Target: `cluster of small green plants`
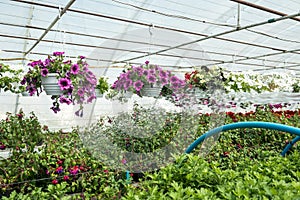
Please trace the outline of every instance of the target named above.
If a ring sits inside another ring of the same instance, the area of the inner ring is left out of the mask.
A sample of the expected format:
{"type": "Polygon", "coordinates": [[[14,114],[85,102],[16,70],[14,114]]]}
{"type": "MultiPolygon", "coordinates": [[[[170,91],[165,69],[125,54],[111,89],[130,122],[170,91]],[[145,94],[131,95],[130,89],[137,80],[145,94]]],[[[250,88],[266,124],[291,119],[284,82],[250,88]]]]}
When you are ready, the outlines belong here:
{"type": "MultiPolygon", "coordinates": [[[[256,128],[252,128],[233,130],[221,133],[219,138],[209,153],[203,156],[200,147],[189,154],[177,155],[175,161],[156,171],[146,172],[139,180],[136,173],[130,174],[130,180],[126,179],[126,175],[124,171],[113,169],[92,156],[82,143],[77,128],[70,132],[59,131],[55,132],[49,130],[47,126],[41,124],[33,112],[27,116],[21,111],[16,114],[7,114],[7,118],[0,121],[0,153],[9,150],[11,155],[7,158],[0,158],[0,195],[2,199],[107,199],[242,199],[300,199],[300,148],[296,144],[284,157],[279,154],[284,148],[295,136],[285,132],[256,128]]],[[[259,106],[255,111],[247,113],[239,113],[227,112],[224,124],[234,123],[241,121],[266,121],[284,124],[300,128],[300,111],[275,111],[268,106],[259,106]]],[[[160,138],[173,136],[172,130],[177,130],[180,116],[173,116],[165,128],[155,138],[154,147],[160,147],[156,141],[160,138]]],[[[207,124],[212,116],[208,114],[202,114],[199,121],[198,131],[195,138],[205,133],[208,129],[207,124]]],[[[110,136],[116,139],[116,144],[122,145],[119,132],[111,128],[110,136]]],[[[138,150],[142,150],[140,145],[151,145],[147,139],[147,143],[139,143],[138,150]]]]}

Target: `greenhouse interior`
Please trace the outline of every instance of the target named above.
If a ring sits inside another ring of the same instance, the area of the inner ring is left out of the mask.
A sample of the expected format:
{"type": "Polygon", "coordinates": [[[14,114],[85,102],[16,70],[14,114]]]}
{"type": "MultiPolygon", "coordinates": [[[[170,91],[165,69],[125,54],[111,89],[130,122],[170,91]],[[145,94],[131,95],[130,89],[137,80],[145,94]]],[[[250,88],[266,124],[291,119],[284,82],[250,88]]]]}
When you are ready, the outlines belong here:
{"type": "Polygon", "coordinates": [[[166,0],[38,0],[0,0],[0,128],[0,197],[5,200],[30,199],[172,199],[176,200],[189,199],[300,199],[300,107],[300,0],[266,0],[188,0],[184,1],[166,0]]]}

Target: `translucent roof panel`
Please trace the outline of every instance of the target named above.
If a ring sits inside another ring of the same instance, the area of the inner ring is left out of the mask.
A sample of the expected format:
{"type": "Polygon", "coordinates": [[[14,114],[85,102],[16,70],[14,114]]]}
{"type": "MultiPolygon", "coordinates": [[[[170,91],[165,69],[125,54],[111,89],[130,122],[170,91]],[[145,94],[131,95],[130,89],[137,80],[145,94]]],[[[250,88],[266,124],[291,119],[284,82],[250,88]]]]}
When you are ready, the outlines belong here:
{"type": "Polygon", "coordinates": [[[217,65],[233,71],[252,70],[262,71],[271,70],[290,70],[299,74],[300,60],[300,23],[299,11],[300,7],[300,1],[294,0],[278,1],[242,0],[222,0],[218,1],[210,0],[188,0],[184,1],[166,0],[87,0],[83,1],[69,0],[59,0],[55,1],[45,0],[0,0],[1,9],[0,14],[0,61],[10,64],[22,64],[26,65],[29,60],[37,60],[55,51],[65,51],[67,56],[74,57],[81,55],[86,56],[90,65],[101,73],[105,73],[114,66],[122,66],[127,63],[139,63],[149,60],[153,63],[171,68],[187,70],[194,66],[212,66],[217,65]],[[277,21],[272,19],[279,19],[286,15],[285,19],[277,21]],[[65,9],[65,13],[60,12],[65,9]]]}

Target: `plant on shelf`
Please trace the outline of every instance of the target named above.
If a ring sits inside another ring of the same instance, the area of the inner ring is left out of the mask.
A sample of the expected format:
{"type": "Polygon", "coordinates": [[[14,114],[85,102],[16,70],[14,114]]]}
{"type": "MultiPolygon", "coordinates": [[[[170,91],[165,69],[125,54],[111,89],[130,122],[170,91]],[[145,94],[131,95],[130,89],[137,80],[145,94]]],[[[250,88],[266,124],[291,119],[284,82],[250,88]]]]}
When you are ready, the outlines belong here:
{"type": "Polygon", "coordinates": [[[20,76],[23,71],[21,69],[19,70],[12,69],[9,65],[1,64],[0,62],[0,90],[3,90],[4,92],[9,91],[13,93],[20,93],[26,90],[25,89],[21,84],[21,86],[17,84],[20,82],[20,76]]]}
{"type": "Polygon", "coordinates": [[[251,71],[247,71],[243,72],[231,72],[226,74],[226,80],[224,83],[224,87],[227,92],[233,92],[231,93],[240,92],[254,93],[273,92],[294,92],[295,87],[293,87],[297,85],[297,80],[289,73],[278,72],[260,73],[255,72],[251,71]]]}
{"type": "Polygon", "coordinates": [[[296,80],[298,81],[296,82],[292,85],[293,89],[294,94],[295,93],[299,93],[300,91],[300,80],[296,80]]]}
{"type": "Polygon", "coordinates": [[[196,88],[204,91],[208,89],[209,87],[218,86],[216,87],[221,87],[222,83],[221,82],[225,81],[225,78],[222,71],[222,68],[214,67],[210,68],[210,69],[205,66],[203,66],[199,69],[197,69],[189,73],[185,73],[185,80],[191,89],[195,89],[196,88]]]}
{"type": "Polygon", "coordinates": [[[107,80],[109,79],[106,77],[101,76],[98,80],[98,82],[96,86],[96,94],[99,94],[99,96],[103,94],[109,90],[109,84],[107,80]]]}
{"type": "Polygon", "coordinates": [[[123,71],[123,72],[113,84],[112,88],[120,92],[124,93],[128,92],[132,92],[142,97],[144,93],[145,88],[147,87],[151,88],[158,87],[161,89],[164,85],[168,87],[174,91],[177,91],[185,87],[185,81],[176,76],[169,71],[164,70],[160,67],[156,65],[150,65],[148,60],[145,64],[138,66],[132,66],[128,69],[123,71]]]}
{"type": "Polygon", "coordinates": [[[80,106],[79,110],[74,113],[78,116],[82,116],[83,112],[83,103],[91,103],[95,97],[95,88],[97,83],[97,79],[93,73],[89,69],[84,56],[78,56],[76,62],[69,60],[64,60],[64,52],[54,52],[52,56],[48,56],[44,61],[38,60],[39,61],[34,61],[28,64],[31,67],[22,80],[21,84],[26,86],[26,89],[31,96],[35,94],[39,95],[43,91],[42,84],[42,78],[47,78],[50,74],[54,73],[56,74],[57,82],[56,82],[59,87],[61,94],[53,95],[52,94],[53,106],[50,108],[56,113],[60,111],[60,102],[68,105],[73,104],[79,104],[80,106]]]}

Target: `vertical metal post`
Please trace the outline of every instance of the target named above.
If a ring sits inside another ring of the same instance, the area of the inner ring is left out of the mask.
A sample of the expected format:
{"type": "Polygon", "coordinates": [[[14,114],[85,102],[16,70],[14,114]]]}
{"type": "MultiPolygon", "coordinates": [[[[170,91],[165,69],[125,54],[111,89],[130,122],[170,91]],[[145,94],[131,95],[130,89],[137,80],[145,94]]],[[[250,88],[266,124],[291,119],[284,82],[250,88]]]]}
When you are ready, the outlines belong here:
{"type": "Polygon", "coordinates": [[[238,3],[238,7],[237,18],[237,29],[241,28],[240,27],[240,3],[238,3]]]}

